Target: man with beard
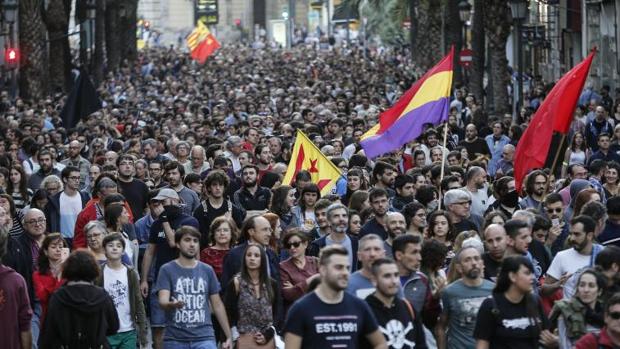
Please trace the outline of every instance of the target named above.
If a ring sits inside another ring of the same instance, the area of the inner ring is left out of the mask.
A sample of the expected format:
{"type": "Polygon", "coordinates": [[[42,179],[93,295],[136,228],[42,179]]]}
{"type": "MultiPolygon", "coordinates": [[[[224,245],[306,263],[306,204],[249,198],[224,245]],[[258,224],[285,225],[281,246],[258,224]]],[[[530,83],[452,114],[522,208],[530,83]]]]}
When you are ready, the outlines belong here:
{"type": "Polygon", "coordinates": [[[565,222],[563,201],[561,195],[557,193],[551,193],[544,198],[544,208],[548,219],[552,222],[552,226],[549,230],[547,237],[547,241],[551,244],[551,249],[552,255],[554,255],[564,248],[565,242],[569,234],[569,225],[565,222]]]}
{"type": "Polygon", "coordinates": [[[416,314],[411,305],[407,301],[397,297],[400,288],[398,267],[393,260],[386,258],[380,258],[373,263],[371,267],[373,282],[376,286],[376,291],[365,299],[377,319],[381,331],[386,338],[387,344],[389,349],[412,348],[427,348],[423,326],[420,317],[416,314]]]}
{"type": "Polygon", "coordinates": [[[197,193],[183,185],[183,178],[185,174],[185,169],[181,164],[175,161],[171,161],[165,165],[165,176],[169,183],[168,187],[174,190],[182,200],[183,206],[183,213],[189,216],[191,216],[194,211],[200,204],[200,200],[197,193]]]}
{"type": "Polygon", "coordinates": [[[347,207],[339,203],[335,203],[326,208],[326,217],[330,227],[330,233],[312,242],[309,248],[309,255],[314,256],[319,256],[319,251],[325,247],[335,244],[338,244],[344,247],[348,252],[349,263],[352,272],[357,270],[358,258],[357,260],[358,242],[356,237],[347,235],[346,233],[348,229],[348,211],[347,207]]]}
{"type": "Polygon", "coordinates": [[[487,144],[483,139],[478,137],[478,133],[475,125],[471,124],[466,126],[465,135],[465,140],[461,141],[459,145],[463,146],[467,149],[468,155],[470,161],[481,161],[488,160],[490,156],[490,151],[487,144]]]}
{"type": "Polygon", "coordinates": [[[369,234],[360,239],[357,255],[362,267],[351,275],[348,286],[346,290],[349,293],[361,299],[365,299],[367,296],[375,291],[375,287],[372,281],[372,265],[377,259],[385,257],[385,252],[383,248],[383,242],[380,237],[374,234],[369,234]]]}
{"type": "Polygon", "coordinates": [[[164,187],[168,185],[163,179],[164,169],[164,163],[160,160],[151,160],[148,166],[149,174],[153,181],[154,188],[160,188],[164,187]]]}
{"type": "Polygon", "coordinates": [[[404,215],[398,212],[388,212],[386,219],[386,223],[388,235],[387,239],[385,239],[383,246],[385,251],[385,255],[390,256],[392,255],[392,247],[394,239],[406,233],[407,229],[406,219],[405,219],[404,215]]]}
{"type": "Polygon", "coordinates": [[[385,217],[389,208],[389,202],[388,193],[385,189],[376,187],[369,192],[369,200],[374,217],[364,224],[359,232],[360,238],[368,234],[375,234],[380,236],[384,241],[388,236],[386,228],[385,217]]]}
{"type": "Polygon", "coordinates": [[[38,171],[34,172],[30,177],[28,182],[28,186],[33,192],[39,189],[44,178],[50,175],[55,175],[59,177],[61,176],[60,171],[53,167],[53,161],[52,154],[47,150],[40,150],[37,155],[37,159],[40,167],[38,171]]]}
{"type": "Polygon", "coordinates": [[[492,122],[492,134],[486,136],[485,140],[489,149],[491,153],[491,157],[488,164],[488,171],[490,176],[494,177],[498,168],[498,163],[503,157],[504,146],[510,144],[511,140],[509,137],[504,134],[504,124],[500,121],[492,122]]]}
{"type": "Polygon", "coordinates": [[[502,225],[498,224],[491,224],[485,229],[483,237],[486,251],[482,257],[484,264],[484,278],[491,281],[495,282],[496,279],[507,248],[507,236],[506,231],[502,225]]]}
{"type": "Polygon", "coordinates": [[[243,187],[235,192],[233,196],[233,202],[239,207],[241,207],[247,211],[247,216],[258,215],[265,213],[269,205],[271,197],[271,191],[267,188],[258,186],[258,178],[259,168],[255,165],[245,165],[242,170],[242,177],[243,187]]]}
{"type": "Polygon", "coordinates": [[[541,291],[542,295],[550,295],[562,287],[566,281],[572,274],[585,267],[593,267],[597,255],[603,248],[602,246],[594,243],[596,223],[591,217],[581,215],[574,218],[570,221],[569,235],[567,240],[571,248],[558,252],[552,261],[547,271],[544,284],[541,291]]]}
{"type": "Polygon", "coordinates": [[[535,170],[530,173],[527,177],[525,184],[525,191],[528,195],[522,199],[519,203],[519,207],[524,210],[530,208],[532,208],[540,212],[538,213],[542,215],[542,203],[544,198],[546,185],[548,179],[546,174],[540,170],[535,170]]]}
{"type": "Polygon", "coordinates": [[[477,166],[473,166],[468,169],[465,178],[466,184],[463,189],[471,194],[471,205],[470,212],[475,215],[479,216],[483,216],[489,204],[489,199],[487,191],[487,186],[486,171],[482,168],[477,166]]]}
{"type": "Polygon", "coordinates": [[[415,191],[414,180],[411,176],[404,174],[399,174],[394,181],[394,186],[396,190],[396,195],[391,199],[390,203],[392,208],[396,210],[402,210],[404,206],[414,201],[415,191]]]}
{"type": "Polygon", "coordinates": [[[272,170],[273,165],[272,164],[272,156],[270,148],[267,144],[260,144],[256,146],[254,151],[255,157],[258,161],[257,165],[259,169],[259,173],[258,180],[260,180],[265,173],[272,170]]]}
{"type": "Polygon", "coordinates": [[[454,259],[457,270],[461,278],[447,286],[442,293],[443,310],[437,328],[438,349],[446,349],[475,348],[475,340],[473,336],[478,310],[484,299],[491,295],[495,284],[483,278],[484,263],[478,250],[473,247],[465,247],[458,252],[454,259]]]}
{"type": "Polygon", "coordinates": [[[198,230],[189,226],[183,226],[177,230],[174,237],[176,247],[179,251],[179,255],[176,259],[165,264],[160,269],[155,290],[158,295],[159,305],[167,312],[166,329],[164,339],[164,347],[184,347],[190,345],[194,347],[217,347],[211,314],[214,314],[225,337],[221,348],[230,349],[232,337],[225,308],[219,294],[221,288],[216,275],[212,267],[197,260],[200,249],[200,234],[198,230]]]}
{"type": "Polygon", "coordinates": [[[290,308],[284,329],[285,337],[285,345],[286,349],[341,348],[359,348],[361,343],[367,340],[374,349],[387,349],[386,342],[368,305],[362,300],[343,291],[347,288],[351,266],[347,249],[339,245],[334,245],[323,248],[319,260],[319,272],[321,280],[316,290],[306,295],[299,300],[290,308]]]}
{"type": "Polygon", "coordinates": [[[378,161],[373,169],[372,174],[372,180],[374,183],[375,188],[379,188],[385,190],[390,198],[394,196],[395,192],[392,188],[393,184],[394,186],[395,177],[397,173],[397,169],[392,165],[382,161],[378,161]]]}
{"type": "Polygon", "coordinates": [[[134,178],[135,172],[135,158],[131,155],[125,154],[118,157],[116,164],[118,169],[119,177],[118,175],[120,191],[127,197],[131,199],[128,201],[135,220],[137,220],[144,216],[144,211],[147,205],[148,195],[148,187],[144,182],[138,179],[134,178]]]}
{"type": "Polygon", "coordinates": [[[83,146],[78,140],[75,140],[70,142],[68,147],[67,158],[61,161],[61,164],[68,166],[73,166],[78,168],[80,173],[80,188],[85,188],[86,184],[86,180],[88,179],[89,171],[91,165],[89,161],[80,155],[82,150],[83,146]]]}

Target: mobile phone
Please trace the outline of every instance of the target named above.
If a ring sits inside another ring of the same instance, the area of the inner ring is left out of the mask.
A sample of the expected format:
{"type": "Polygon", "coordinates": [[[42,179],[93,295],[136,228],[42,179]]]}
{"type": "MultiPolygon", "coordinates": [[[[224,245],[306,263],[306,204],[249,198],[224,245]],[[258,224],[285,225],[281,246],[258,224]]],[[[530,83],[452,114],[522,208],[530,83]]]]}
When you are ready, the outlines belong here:
{"type": "Polygon", "coordinates": [[[559,226],[560,224],[560,220],[556,218],[552,219],[552,225],[555,226],[559,226]]]}

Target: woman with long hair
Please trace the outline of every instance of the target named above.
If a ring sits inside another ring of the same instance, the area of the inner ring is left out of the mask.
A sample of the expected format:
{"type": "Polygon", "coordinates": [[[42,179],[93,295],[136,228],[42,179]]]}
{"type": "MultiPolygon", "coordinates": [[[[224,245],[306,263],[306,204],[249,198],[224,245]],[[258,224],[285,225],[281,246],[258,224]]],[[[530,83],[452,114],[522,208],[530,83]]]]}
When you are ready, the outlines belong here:
{"type": "Polygon", "coordinates": [[[407,227],[407,233],[417,235],[423,240],[426,234],[427,222],[427,217],[426,208],[421,204],[417,202],[412,202],[406,205],[405,205],[401,213],[404,215],[406,221],[407,227]]]}
{"type": "MultiPolygon", "coordinates": [[[[131,239],[126,229],[127,225],[131,224],[127,208],[123,204],[124,200],[120,197],[121,201],[116,201],[105,206],[104,211],[104,220],[108,233],[118,233],[124,238],[126,247],[124,253],[127,258],[122,261],[133,267],[137,267],[138,263],[138,252],[137,241],[131,239]]],[[[114,195],[122,197],[119,193],[114,195]]],[[[112,198],[108,197],[104,202],[112,198]]]]}
{"type": "Polygon", "coordinates": [[[4,193],[0,194],[0,207],[3,207],[10,216],[11,217],[10,224],[9,234],[13,237],[18,237],[24,233],[25,231],[22,224],[23,216],[22,212],[16,209],[11,195],[4,193]]]}
{"type": "Polygon", "coordinates": [[[365,190],[358,190],[352,194],[348,206],[349,210],[354,210],[358,212],[362,213],[365,209],[370,207],[369,198],[369,193],[365,190]]]}
{"type": "Polygon", "coordinates": [[[568,166],[572,164],[580,164],[584,165],[588,163],[590,152],[587,147],[587,145],[584,134],[578,131],[572,136],[571,142],[569,146],[566,150],[564,155],[564,159],[561,173],[563,178],[566,178],[568,166]]]}
{"type": "Polygon", "coordinates": [[[532,293],[534,278],[534,267],[528,258],[523,256],[509,256],[503,260],[492,297],[486,298],[482,303],[479,309],[473,336],[476,340],[476,349],[505,348],[507,343],[511,344],[510,348],[537,349],[542,345],[548,345],[555,339],[548,329],[549,323],[538,300],[532,293]]]}
{"type": "Polygon", "coordinates": [[[298,218],[296,218],[300,223],[300,228],[305,232],[309,232],[317,226],[314,211],[314,207],[315,205],[321,197],[320,190],[317,185],[313,183],[309,183],[304,186],[301,191],[298,202],[298,205],[292,208],[292,213],[298,218]]]}
{"type": "Polygon", "coordinates": [[[271,327],[279,328],[281,317],[281,304],[277,282],[269,277],[267,255],[264,247],[254,244],[249,244],[244,252],[241,270],[230,282],[225,292],[225,302],[228,316],[231,326],[236,326],[237,330],[240,335],[237,344],[238,348],[248,349],[257,348],[275,348],[273,337],[275,333],[271,327]]]}
{"type": "Polygon", "coordinates": [[[280,274],[280,282],[286,309],[306,293],[309,284],[318,277],[318,258],[305,255],[308,244],[308,236],[297,229],[286,234],[282,240],[284,248],[288,250],[289,258],[281,262],[279,266],[280,274]]]}
{"type": "Polygon", "coordinates": [[[354,210],[350,210],[349,213],[348,227],[347,234],[358,237],[357,236],[359,235],[362,225],[362,219],[360,213],[354,210]]]}
{"type": "Polygon", "coordinates": [[[238,228],[232,219],[225,216],[219,216],[211,224],[209,232],[208,246],[201,251],[200,256],[200,260],[205,263],[210,265],[214,270],[219,280],[222,274],[224,257],[236,243],[238,235],[238,228]]]}
{"type": "MultiPolygon", "coordinates": [[[[443,289],[447,286],[447,277],[444,268],[446,265],[446,260],[448,249],[443,243],[432,239],[424,241],[421,251],[421,264],[420,271],[426,275],[430,285],[433,301],[439,302],[443,289]]],[[[435,326],[431,326],[432,329],[435,326]]]]}
{"type": "Polygon", "coordinates": [[[573,217],[580,215],[583,207],[588,203],[594,201],[601,201],[601,197],[599,192],[593,188],[587,188],[580,191],[577,195],[574,202],[574,206],[573,217]]]}
{"type": "Polygon", "coordinates": [[[442,210],[437,210],[439,211],[435,211],[428,216],[428,238],[438,241],[442,243],[451,250],[456,236],[455,231],[450,218],[447,212],[442,210]]]}
{"type": "Polygon", "coordinates": [[[571,349],[579,338],[591,332],[598,333],[605,324],[604,322],[603,305],[599,299],[603,292],[606,286],[606,278],[598,272],[592,269],[587,269],[581,273],[578,279],[576,293],[572,298],[556,301],[549,315],[549,318],[552,324],[557,326],[559,334],[560,349],[571,349]]]}
{"type": "Polygon", "coordinates": [[[6,192],[12,196],[14,204],[17,210],[21,210],[28,205],[33,195],[33,191],[27,186],[27,178],[24,170],[22,166],[18,164],[13,164],[10,170],[9,175],[9,180],[7,183],[7,188],[6,192]]]}
{"type": "Polygon", "coordinates": [[[40,323],[43,323],[46,312],[49,299],[51,296],[64,282],[61,275],[61,269],[63,261],[68,255],[68,244],[59,233],[51,233],[46,236],[42,243],[38,260],[38,270],[33,273],[33,282],[36,298],[40,301],[42,310],[40,323]]]}
{"type": "Polygon", "coordinates": [[[291,210],[295,205],[295,189],[288,185],[282,185],[273,190],[273,194],[271,200],[270,211],[275,214],[280,218],[280,223],[282,231],[286,231],[291,228],[295,228],[301,226],[298,216],[293,214],[291,210]]]}

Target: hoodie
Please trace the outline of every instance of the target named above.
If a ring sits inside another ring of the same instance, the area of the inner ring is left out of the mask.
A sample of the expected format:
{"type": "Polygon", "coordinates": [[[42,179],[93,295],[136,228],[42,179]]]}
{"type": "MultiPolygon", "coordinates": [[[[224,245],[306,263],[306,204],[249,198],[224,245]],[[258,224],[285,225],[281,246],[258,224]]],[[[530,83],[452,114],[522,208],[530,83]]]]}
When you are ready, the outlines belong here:
{"type": "Polygon", "coordinates": [[[23,277],[12,269],[0,264],[0,325],[0,338],[2,342],[0,346],[7,349],[18,349],[22,348],[21,343],[20,333],[25,332],[30,330],[30,323],[32,315],[28,293],[28,289],[23,277]]]}
{"type": "Polygon", "coordinates": [[[49,303],[46,317],[39,343],[40,349],[56,349],[60,348],[73,349],[89,349],[110,348],[106,336],[115,334],[119,328],[118,316],[112,300],[103,288],[90,284],[66,284],[56,291],[52,296],[49,303]]]}

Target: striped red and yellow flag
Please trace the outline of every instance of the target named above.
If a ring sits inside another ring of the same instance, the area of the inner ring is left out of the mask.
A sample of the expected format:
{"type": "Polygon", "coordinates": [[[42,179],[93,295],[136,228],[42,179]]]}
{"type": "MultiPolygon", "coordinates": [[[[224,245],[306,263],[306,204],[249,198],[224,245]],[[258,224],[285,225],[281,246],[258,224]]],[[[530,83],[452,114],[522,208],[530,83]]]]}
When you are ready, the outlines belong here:
{"type": "Polygon", "coordinates": [[[190,33],[186,39],[186,43],[190,51],[190,56],[201,64],[203,64],[212,53],[220,47],[220,44],[207,27],[200,21],[198,21],[197,27],[190,33]]]}

